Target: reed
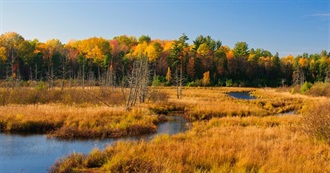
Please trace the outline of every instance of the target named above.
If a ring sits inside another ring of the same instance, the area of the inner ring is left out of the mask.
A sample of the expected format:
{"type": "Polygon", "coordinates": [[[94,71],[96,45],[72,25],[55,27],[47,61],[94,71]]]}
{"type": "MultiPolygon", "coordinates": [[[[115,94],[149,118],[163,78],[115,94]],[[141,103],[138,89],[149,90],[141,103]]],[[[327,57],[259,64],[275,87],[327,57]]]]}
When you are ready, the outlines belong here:
{"type": "MultiPolygon", "coordinates": [[[[195,122],[192,130],[184,134],[179,134],[174,136],[162,135],[157,137],[149,143],[144,141],[134,142],[121,142],[109,147],[97,155],[103,155],[102,159],[107,158],[101,166],[94,167],[92,170],[96,172],[304,172],[330,172],[330,146],[326,143],[309,140],[308,136],[296,127],[300,125],[301,117],[283,116],[281,117],[237,117],[215,118],[208,122],[195,122]]],[[[72,167],[72,170],[83,171],[88,172],[89,168],[84,163],[76,167],[72,167]]],[[[70,159],[70,156],[61,162],[68,163],[70,159]]],[[[56,167],[52,167],[57,171],[56,167]]]]}
{"type": "Polygon", "coordinates": [[[317,102],[318,103],[312,102],[305,106],[303,110],[303,114],[302,125],[305,132],[311,137],[319,140],[323,140],[328,142],[330,145],[330,100],[327,101],[317,102]]]}
{"type": "Polygon", "coordinates": [[[0,107],[1,130],[5,132],[26,133],[48,133],[50,137],[67,138],[103,138],[114,137],[131,136],[155,132],[157,128],[156,126],[160,121],[156,115],[144,108],[137,108],[127,112],[124,107],[92,106],[87,107],[71,106],[59,104],[48,104],[46,105],[9,105],[0,107]]]}
{"type": "Polygon", "coordinates": [[[52,90],[24,87],[19,87],[21,88],[7,89],[4,88],[0,89],[0,104],[3,106],[10,104],[23,104],[27,105],[32,104],[39,104],[60,103],[68,105],[85,104],[96,104],[109,105],[113,106],[126,104],[125,103],[126,96],[118,89],[114,91],[108,88],[93,88],[89,89],[73,88],[66,88],[64,89],[56,88],[52,90]]]}

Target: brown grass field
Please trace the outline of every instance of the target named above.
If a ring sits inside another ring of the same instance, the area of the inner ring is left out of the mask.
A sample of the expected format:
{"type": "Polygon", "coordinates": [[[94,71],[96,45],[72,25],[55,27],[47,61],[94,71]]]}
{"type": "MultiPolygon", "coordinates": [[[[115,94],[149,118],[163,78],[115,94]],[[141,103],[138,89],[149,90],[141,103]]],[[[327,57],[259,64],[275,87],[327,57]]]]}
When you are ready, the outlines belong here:
{"type": "Polygon", "coordinates": [[[171,136],[162,134],[151,141],[120,142],[108,147],[103,151],[94,148],[88,155],[76,153],[65,156],[54,164],[49,171],[54,173],[69,172],[213,172],[258,172],[273,173],[281,172],[330,173],[330,99],[326,97],[318,97],[291,93],[283,90],[267,88],[260,89],[252,88],[183,88],[183,99],[176,99],[176,92],[175,88],[166,87],[159,90],[162,101],[151,101],[141,104],[129,111],[125,110],[123,98],[118,90],[117,94],[106,91],[107,95],[97,89],[88,91],[96,97],[88,97],[82,93],[78,94],[74,90],[60,91],[56,94],[52,94],[51,91],[41,94],[33,90],[28,99],[22,95],[24,102],[17,101],[17,97],[12,97],[17,91],[8,91],[4,94],[0,93],[3,105],[0,109],[0,123],[2,132],[11,133],[47,133],[51,136],[62,138],[97,138],[116,137],[154,132],[160,120],[156,114],[177,114],[186,118],[192,122],[192,127],[189,131],[171,136]],[[259,99],[253,100],[245,100],[235,99],[225,94],[231,91],[249,91],[259,99]],[[294,115],[282,115],[284,112],[294,111],[294,115]],[[35,102],[42,97],[44,101],[35,102]],[[66,97],[66,101],[61,100],[66,97]]]}

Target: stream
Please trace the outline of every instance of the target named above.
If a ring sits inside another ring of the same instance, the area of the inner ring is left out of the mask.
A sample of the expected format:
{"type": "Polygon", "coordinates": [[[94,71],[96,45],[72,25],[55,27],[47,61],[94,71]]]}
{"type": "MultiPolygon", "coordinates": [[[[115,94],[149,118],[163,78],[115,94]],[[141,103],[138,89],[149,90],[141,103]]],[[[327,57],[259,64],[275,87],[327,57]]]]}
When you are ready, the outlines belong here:
{"type": "Polygon", "coordinates": [[[253,100],[257,98],[255,97],[250,95],[250,92],[231,92],[227,93],[228,95],[234,98],[248,100],[253,100]]]}
{"type": "Polygon", "coordinates": [[[120,140],[140,140],[138,139],[152,140],[156,135],[167,134],[171,135],[186,131],[186,121],[184,118],[177,116],[172,116],[173,121],[162,123],[158,125],[157,133],[153,134],[145,135],[134,137],[116,138],[97,140],[60,140],[52,138],[49,138],[45,135],[17,135],[0,133],[0,173],[32,173],[47,172],[51,165],[58,159],[74,152],[85,153],[89,153],[94,148],[98,148],[102,150],[106,147],[120,140]]]}

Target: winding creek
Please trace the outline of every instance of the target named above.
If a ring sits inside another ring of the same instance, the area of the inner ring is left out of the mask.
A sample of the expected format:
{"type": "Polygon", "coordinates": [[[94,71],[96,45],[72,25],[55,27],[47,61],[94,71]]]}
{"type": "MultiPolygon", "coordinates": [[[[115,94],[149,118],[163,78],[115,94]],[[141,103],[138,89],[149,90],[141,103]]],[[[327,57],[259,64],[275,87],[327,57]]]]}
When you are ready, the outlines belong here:
{"type": "Polygon", "coordinates": [[[230,92],[226,94],[228,94],[228,95],[234,98],[248,100],[253,100],[257,98],[253,96],[251,96],[250,92],[230,92]]]}
{"type": "Polygon", "coordinates": [[[186,121],[184,118],[177,116],[173,116],[173,121],[166,122],[158,125],[157,133],[143,136],[111,139],[97,140],[73,140],[69,141],[65,140],[60,140],[49,138],[45,135],[27,135],[27,136],[8,134],[0,133],[0,173],[19,173],[42,172],[46,172],[49,168],[56,160],[73,152],[88,153],[94,148],[104,149],[107,146],[115,143],[120,140],[135,140],[144,139],[149,140],[153,139],[156,135],[167,134],[171,135],[186,131],[186,121]]]}

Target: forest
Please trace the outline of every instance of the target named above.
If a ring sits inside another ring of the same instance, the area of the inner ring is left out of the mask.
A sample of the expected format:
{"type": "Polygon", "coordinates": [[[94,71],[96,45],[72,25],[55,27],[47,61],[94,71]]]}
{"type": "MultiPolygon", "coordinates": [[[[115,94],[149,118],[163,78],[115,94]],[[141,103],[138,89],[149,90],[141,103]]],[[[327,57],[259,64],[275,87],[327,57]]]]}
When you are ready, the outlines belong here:
{"type": "Polygon", "coordinates": [[[0,35],[0,73],[1,85],[13,86],[22,85],[26,80],[25,85],[34,82],[43,81],[48,87],[61,86],[128,86],[129,76],[136,66],[134,62],[145,60],[145,66],[148,70],[149,85],[204,86],[244,86],[261,87],[270,86],[275,87],[302,84],[306,81],[313,83],[318,81],[324,82],[330,79],[330,53],[323,49],[320,53],[314,54],[304,53],[295,57],[291,55],[280,58],[278,53],[273,54],[269,51],[261,48],[250,48],[246,42],[237,42],[233,48],[223,45],[220,40],[216,40],[209,36],[200,35],[188,45],[189,38],[184,34],[176,40],[167,40],[151,39],[147,34],[139,37],[123,35],[108,39],[100,37],[94,37],[81,40],[72,40],[65,44],[56,39],[49,40],[44,43],[37,40],[27,40],[17,32],[8,32],[0,35]]]}

